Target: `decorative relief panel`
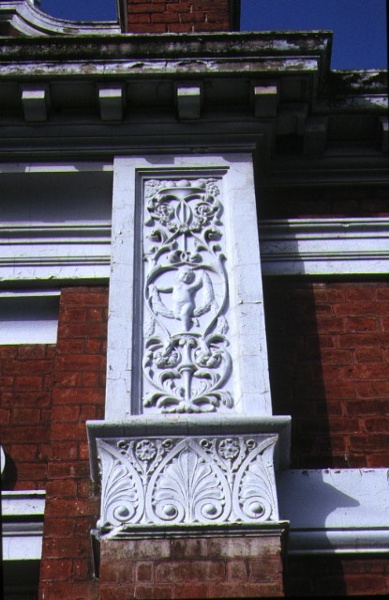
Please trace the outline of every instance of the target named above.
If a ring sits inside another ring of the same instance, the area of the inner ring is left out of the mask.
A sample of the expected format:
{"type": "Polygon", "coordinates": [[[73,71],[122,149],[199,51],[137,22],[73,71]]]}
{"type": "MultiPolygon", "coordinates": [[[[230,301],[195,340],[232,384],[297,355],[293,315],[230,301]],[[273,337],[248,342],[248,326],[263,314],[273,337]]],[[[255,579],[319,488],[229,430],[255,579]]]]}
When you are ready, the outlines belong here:
{"type": "Polygon", "coordinates": [[[277,435],[262,435],[224,437],[182,437],[97,440],[102,480],[102,505],[99,526],[103,532],[110,531],[114,535],[136,525],[182,525],[236,523],[260,523],[278,521],[278,516],[273,461],[273,453],[277,435]]]}
{"type": "Polygon", "coordinates": [[[229,351],[227,311],[228,294],[221,186],[221,178],[210,177],[193,179],[149,179],[144,181],[144,257],[145,261],[144,292],[143,407],[164,412],[189,413],[227,411],[233,407],[232,386],[232,363],[229,351]]]}

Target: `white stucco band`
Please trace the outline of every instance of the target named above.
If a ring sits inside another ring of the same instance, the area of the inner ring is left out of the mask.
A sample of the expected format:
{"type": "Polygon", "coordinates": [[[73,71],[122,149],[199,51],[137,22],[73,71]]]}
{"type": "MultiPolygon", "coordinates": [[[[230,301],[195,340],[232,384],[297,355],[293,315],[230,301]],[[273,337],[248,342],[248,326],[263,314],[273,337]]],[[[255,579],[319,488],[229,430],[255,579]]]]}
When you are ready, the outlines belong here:
{"type": "MultiPolygon", "coordinates": [[[[149,383],[157,369],[155,365],[147,373],[142,356],[145,347],[154,350],[153,359],[173,363],[179,352],[197,354],[190,367],[178,365],[174,378],[181,367],[186,378],[204,378],[203,386],[206,391],[209,380],[222,382],[220,389],[213,383],[211,399],[207,405],[203,391],[200,405],[192,405],[189,412],[199,412],[219,409],[232,415],[272,415],[263,307],[260,253],[258,237],[252,158],[248,153],[220,156],[183,156],[117,157],[114,162],[111,269],[108,331],[106,420],[119,421],[144,412],[147,403],[141,399],[146,378],[149,383]],[[201,290],[196,298],[188,283],[185,292],[193,306],[184,310],[182,301],[165,293],[181,285],[177,280],[184,269],[191,271],[190,276],[201,290]],[[151,313],[152,329],[159,325],[168,335],[167,340],[179,340],[174,351],[162,345],[155,351],[155,333],[147,333],[147,306],[151,313]],[[223,362],[223,351],[227,355],[225,371],[220,374],[210,370],[219,362],[223,362]],[[189,348],[193,343],[198,344],[195,351],[189,348]],[[153,223],[154,229],[146,227],[147,222],[153,223]],[[215,397],[224,399],[216,404],[215,397]]],[[[151,380],[156,400],[150,411],[163,412],[169,401],[151,380]]],[[[187,412],[185,408],[172,408],[169,404],[169,412],[187,412]]],[[[166,369],[159,379],[170,377],[166,369]]],[[[172,380],[171,390],[179,385],[172,380]]]]}
{"type": "Polygon", "coordinates": [[[300,470],[285,470],[278,473],[277,480],[277,489],[281,518],[290,521],[288,552],[292,554],[322,554],[345,553],[349,554],[372,553],[389,553],[388,498],[388,470],[384,468],[378,469],[369,468],[357,469],[346,469],[300,470]]]}
{"type": "Polygon", "coordinates": [[[43,520],[45,501],[45,492],[41,490],[36,491],[5,491],[1,493],[2,515],[2,555],[4,561],[23,561],[40,560],[42,551],[43,520]]]}

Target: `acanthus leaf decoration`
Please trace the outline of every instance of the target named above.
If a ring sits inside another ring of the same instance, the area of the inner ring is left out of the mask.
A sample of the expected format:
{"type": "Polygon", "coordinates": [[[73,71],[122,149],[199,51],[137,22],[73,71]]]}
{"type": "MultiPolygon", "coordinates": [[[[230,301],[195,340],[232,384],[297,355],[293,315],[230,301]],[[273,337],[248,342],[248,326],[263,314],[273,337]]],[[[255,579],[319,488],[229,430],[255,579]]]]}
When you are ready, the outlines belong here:
{"type": "Polygon", "coordinates": [[[100,527],[109,529],[121,527],[128,522],[138,522],[141,518],[143,510],[144,499],[143,486],[138,472],[133,467],[130,462],[125,459],[120,451],[104,441],[99,440],[99,452],[102,475],[101,493],[102,499],[102,512],[100,522],[100,527]]]}
{"type": "Polygon", "coordinates": [[[177,445],[172,453],[162,461],[160,466],[155,472],[151,479],[146,499],[147,513],[152,520],[157,523],[199,523],[214,522],[219,519],[226,521],[230,515],[231,507],[231,496],[227,481],[223,473],[216,464],[209,460],[199,444],[186,440],[181,440],[177,445]]]}
{"type": "Polygon", "coordinates": [[[156,525],[177,525],[249,523],[260,523],[277,520],[277,506],[274,475],[271,458],[277,436],[260,434],[251,436],[171,437],[163,439],[155,437],[118,440],[98,440],[102,471],[102,504],[100,528],[114,537],[122,535],[133,526],[156,525]]]}

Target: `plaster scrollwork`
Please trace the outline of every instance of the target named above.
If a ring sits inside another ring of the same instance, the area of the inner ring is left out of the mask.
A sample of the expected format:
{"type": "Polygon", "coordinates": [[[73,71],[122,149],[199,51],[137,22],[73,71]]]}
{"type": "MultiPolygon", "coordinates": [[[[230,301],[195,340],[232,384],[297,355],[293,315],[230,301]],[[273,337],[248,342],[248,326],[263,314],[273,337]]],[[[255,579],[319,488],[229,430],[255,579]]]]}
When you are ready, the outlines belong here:
{"type": "Polygon", "coordinates": [[[272,458],[277,436],[256,435],[246,436],[223,437],[159,438],[113,440],[99,440],[98,445],[102,475],[102,512],[99,526],[104,531],[125,531],[135,525],[181,525],[239,523],[260,523],[277,520],[277,506],[272,458]]]}
{"type": "Polygon", "coordinates": [[[227,320],[228,286],[225,262],[220,184],[219,179],[210,177],[199,179],[146,180],[144,186],[145,207],[144,246],[145,266],[144,289],[144,345],[143,364],[144,384],[143,407],[168,412],[186,413],[211,412],[233,408],[231,385],[232,362],[228,349],[228,324],[227,320]]]}

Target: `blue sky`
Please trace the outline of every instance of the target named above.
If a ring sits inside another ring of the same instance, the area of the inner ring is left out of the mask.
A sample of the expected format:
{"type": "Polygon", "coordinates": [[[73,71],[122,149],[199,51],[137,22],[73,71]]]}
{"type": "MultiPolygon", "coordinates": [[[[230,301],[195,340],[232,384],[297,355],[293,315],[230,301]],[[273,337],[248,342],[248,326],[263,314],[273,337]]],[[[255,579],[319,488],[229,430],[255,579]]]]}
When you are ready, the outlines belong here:
{"type": "MultiPolygon", "coordinates": [[[[305,30],[332,30],[334,34],[331,68],[340,69],[354,69],[387,68],[387,43],[386,0],[241,0],[242,7],[241,18],[241,31],[305,30]]],[[[114,20],[116,16],[116,0],[41,0],[41,9],[48,13],[61,18],[80,20],[114,20]]]]}

